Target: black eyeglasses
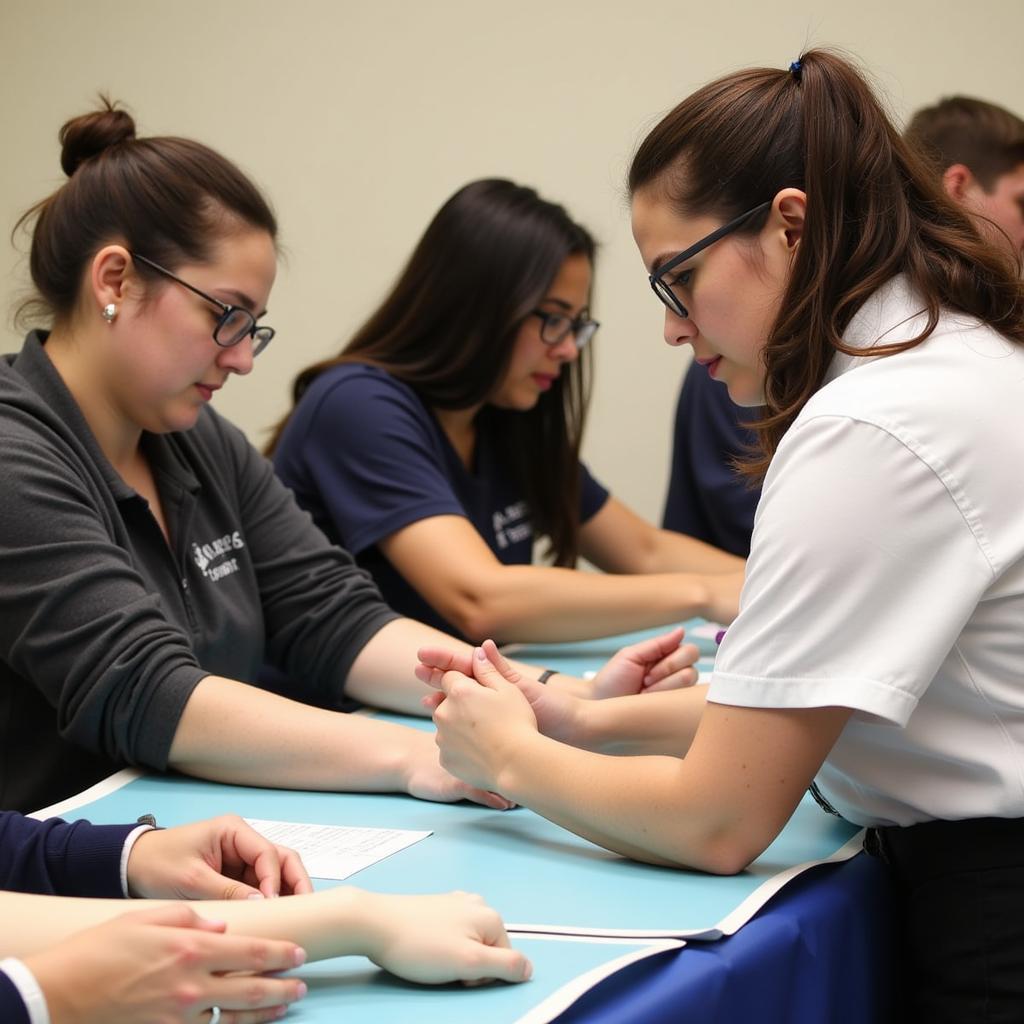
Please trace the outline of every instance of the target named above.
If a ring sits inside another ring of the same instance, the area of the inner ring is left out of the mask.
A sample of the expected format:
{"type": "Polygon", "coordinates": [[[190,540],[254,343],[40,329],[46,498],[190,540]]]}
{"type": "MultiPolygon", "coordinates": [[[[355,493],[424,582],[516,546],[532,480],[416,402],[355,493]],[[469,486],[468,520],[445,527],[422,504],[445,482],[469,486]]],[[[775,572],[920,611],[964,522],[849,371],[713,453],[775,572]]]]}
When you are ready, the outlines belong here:
{"type": "Polygon", "coordinates": [[[582,313],[574,319],[566,314],[533,309],[529,315],[538,317],[542,322],[540,334],[542,342],[551,346],[558,344],[568,335],[573,333],[576,349],[582,349],[592,338],[601,324],[582,313]]]}
{"type": "Polygon", "coordinates": [[[648,276],[652,289],[662,303],[683,319],[687,319],[690,314],[680,298],[672,289],[677,282],[668,282],[664,280],[665,275],[703,250],[740,227],[747,221],[770,207],[773,201],[766,201],[715,230],[662,265],[648,276]]]}
{"type": "Polygon", "coordinates": [[[224,303],[190,284],[150,259],[133,252],[132,258],[144,264],[219,308],[221,314],[212,332],[213,340],[221,347],[228,348],[237,345],[248,335],[253,341],[253,357],[259,355],[269,344],[276,332],[272,327],[258,325],[253,314],[244,308],[224,303]]]}

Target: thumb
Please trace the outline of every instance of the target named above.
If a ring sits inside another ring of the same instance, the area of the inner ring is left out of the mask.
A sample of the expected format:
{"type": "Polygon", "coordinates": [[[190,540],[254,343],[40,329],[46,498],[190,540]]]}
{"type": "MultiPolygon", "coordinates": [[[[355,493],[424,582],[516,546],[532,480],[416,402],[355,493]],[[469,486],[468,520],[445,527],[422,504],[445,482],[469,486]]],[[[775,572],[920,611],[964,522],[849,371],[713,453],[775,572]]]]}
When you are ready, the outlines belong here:
{"type": "Polygon", "coordinates": [[[520,675],[506,660],[493,640],[488,639],[483,642],[482,646],[474,649],[473,660],[473,672],[478,681],[485,682],[485,676],[488,681],[487,685],[497,688],[503,683],[517,684],[520,680],[520,675]]]}
{"type": "Polygon", "coordinates": [[[512,948],[475,944],[472,948],[472,956],[467,959],[463,980],[469,982],[494,979],[510,982],[524,982],[532,977],[533,967],[530,961],[521,951],[512,948]]]}
{"type": "Polygon", "coordinates": [[[263,897],[264,895],[260,890],[241,881],[222,874],[205,863],[194,873],[188,898],[200,899],[244,900],[254,897],[263,897]]]}
{"type": "Polygon", "coordinates": [[[684,627],[676,627],[670,631],[647,639],[622,649],[621,653],[641,662],[653,661],[670,654],[679,647],[684,636],[684,627]]]}

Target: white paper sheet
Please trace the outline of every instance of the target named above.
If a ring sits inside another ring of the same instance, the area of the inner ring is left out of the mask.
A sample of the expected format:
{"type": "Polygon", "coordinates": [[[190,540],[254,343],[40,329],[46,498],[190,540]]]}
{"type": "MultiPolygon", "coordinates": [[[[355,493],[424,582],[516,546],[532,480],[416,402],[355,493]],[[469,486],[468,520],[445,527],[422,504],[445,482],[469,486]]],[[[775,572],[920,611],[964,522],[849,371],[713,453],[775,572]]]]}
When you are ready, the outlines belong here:
{"type": "Polygon", "coordinates": [[[388,829],[319,825],[245,818],[251,827],[273,843],[290,847],[299,853],[310,876],[323,879],[342,880],[431,835],[430,831],[388,829]]]}

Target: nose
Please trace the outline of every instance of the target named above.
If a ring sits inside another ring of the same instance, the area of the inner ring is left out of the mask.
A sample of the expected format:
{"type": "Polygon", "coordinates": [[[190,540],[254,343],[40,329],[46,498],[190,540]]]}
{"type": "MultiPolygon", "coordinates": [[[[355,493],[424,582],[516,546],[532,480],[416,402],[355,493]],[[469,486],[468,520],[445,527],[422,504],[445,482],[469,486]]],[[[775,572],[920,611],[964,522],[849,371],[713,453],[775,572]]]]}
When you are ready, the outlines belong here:
{"type": "Polygon", "coordinates": [[[681,317],[667,306],[665,310],[664,333],[664,339],[668,345],[675,347],[691,343],[698,333],[696,326],[689,317],[681,317]]]}
{"type": "Polygon", "coordinates": [[[554,345],[549,347],[549,351],[553,359],[561,363],[566,363],[574,361],[579,357],[580,349],[576,342],[576,338],[574,333],[570,331],[554,345]]]}
{"type": "Polygon", "coordinates": [[[254,359],[253,350],[253,339],[247,335],[239,342],[232,346],[220,349],[217,360],[217,365],[224,370],[243,376],[249,374],[253,368],[254,359]]]}

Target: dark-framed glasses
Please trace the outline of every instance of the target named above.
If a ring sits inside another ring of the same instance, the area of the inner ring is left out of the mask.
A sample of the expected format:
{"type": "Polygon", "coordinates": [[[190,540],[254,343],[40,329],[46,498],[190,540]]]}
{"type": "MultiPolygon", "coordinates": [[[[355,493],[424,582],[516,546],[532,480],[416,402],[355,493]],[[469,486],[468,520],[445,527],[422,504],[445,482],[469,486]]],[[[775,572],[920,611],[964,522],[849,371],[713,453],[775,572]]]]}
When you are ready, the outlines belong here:
{"type": "Polygon", "coordinates": [[[571,333],[577,349],[582,349],[593,337],[600,325],[597,321],[592,319],[584,312],[574,318],[562,313],[534,309],[529,315],[538,317],[542,321],[540,335],[542,342],[550,346],[555,346],[571,333]]]}
{"type": "Polygon", "coordinates": [[[681,298],[673,289],[677,282],[664,279],[676,268],[722,238],[736,230],[753,217],[766,210],[772,205],[772,201],[767,201],[747,211],[738,217],[716,229],[693,245],[678,254],[657,268],[649,276],[651,288],[663,304],[684,320],[689,317],[689,313],[681,298]]]}
{"type": "Polygon", "coordinates": [[[258,325],[252,313],[243,307],[226,304],[187,282],[155,262],[139,254],[131,252],[132,258],[194,293],[221,310],[221,314],[212,332],[213,340],[221,347],[228,348],[237,345],[247,336],[253,340],[253,356],[259,355],[269,344],[276,332],[272,327],[258,325]]]}

